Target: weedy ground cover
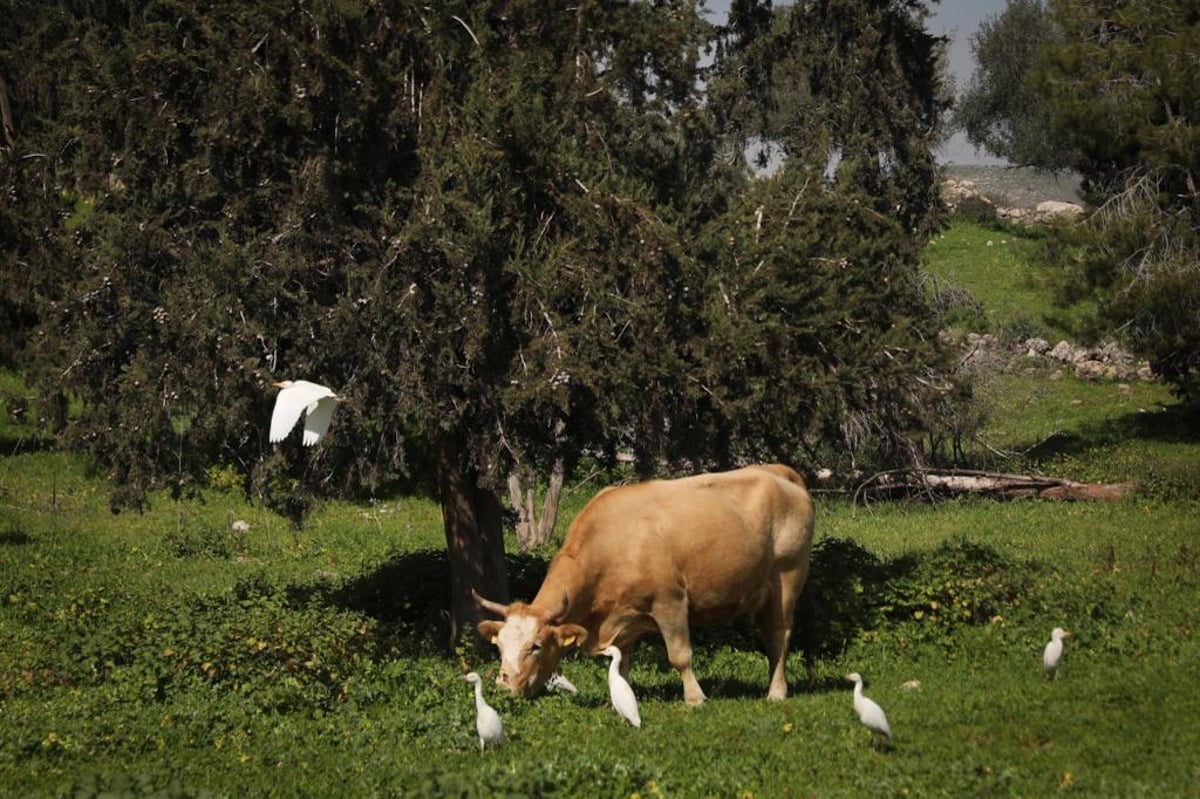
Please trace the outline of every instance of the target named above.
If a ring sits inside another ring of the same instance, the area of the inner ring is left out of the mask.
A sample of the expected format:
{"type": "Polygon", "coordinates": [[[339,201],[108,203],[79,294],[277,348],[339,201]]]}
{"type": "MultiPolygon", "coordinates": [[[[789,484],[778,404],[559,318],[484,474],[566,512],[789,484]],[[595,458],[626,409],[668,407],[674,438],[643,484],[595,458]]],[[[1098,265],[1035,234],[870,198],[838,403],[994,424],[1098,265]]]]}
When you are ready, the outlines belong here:
{"type": "MultiPolygon", "coordinates": [[[[103,497],[55,510],[14,497],[17,484],[46,496],[37,483],[13,477],[25,455],[5,462],[1,625],[6,645],[0,656],[0,773],[14,795],[388,795],[857,795],[863,792],[1038,795],[1065,787],[1088,793],[1186,795],[1200,768],[1200,707],[1192,690],[1200,660],[1194,609],[1200,553],[1196,504],[1138,500],[1104,505],[963,502],[936,506],[822,504],[814,571],[820,640],[811,683],[799,651],[790,660],[793,696],[783,703],[765,702],[766,667],[752,634],[742,626],[700,632],[697,666],[711,701],[698,710],[683,706],[679,681],[655,641],[635,652],[632,679],[641,699],[644,728],[630,729],[607,706],[603,659],[573,657],[563,667],[581,691],[522,702],[488,690],[508,727],[510,744],[498,752],[478,753],[469,688],[457,678],[471,668],[495,675],[494,655],[465,648],[447,655],[440,637],[445,563],[426,501],[406,500],[368,524],[371,508],[337,505],[295,543],[284,523],[264,516],[229,550],[180,551],[172,541],[179,522],[169,502],[161,502],[128,531],[123,517],[108,517],[103,497]],[[850,709],[849,686],[839,678],[852,669],[866,674],[869,693],[887,709],[898,740],[890,752],[874,753],[850,709]],[[1040,676],[1039,651],[1055,623],[1074,630],[1060,680],[1049,684],[1040,676]]],[[[543,558],[512,558],[520,589],[537,585],[543,558]]],[[[213,517],[254,515],[233,498],[209,497],[213,517]]],[[[184,525],[209,524],[198,511],[184,525]]]]}
{"type": "MultiPolygon", "coordinates": [[[[1153,386],[1133,391],[1036,373],[998,382],[994,440],[1010,449],[1031,448],[1022,463],[1110,480],[1139,479],[1148,489],[1122,502],[1087,504],[1024,501],[857,505],[821,497],[812,578],[815,606],[811,665],[798,645],[789,662],[791,698],[768,704],[765,659],[747,625],[698,631],[696,668],[710,699],[702,708],[687,708],[659,641],[649,639],[634,652],[631,680],[640,698],[643,728],[632,730],[607,705],[604,658],[571,657],[562,668],[581,691],[522,702],[486,686],[508,729],[507,747],[479,753],[470,687],[458,677],[472,668],[494,678],[495,653],[445,641],[446,564],[438,505],[420,496],[323,505],[298,536],[280,518],[215,487],[193,503],[158,496],[146,514],[110,514],[105,484],[79,459],[48,449],[28,422],[0,419],[0,424],[0,742],[0,793],[15,796],[743,796],[982,795],[1189,796],[1200,782],[1200,620],[1194,608],[1200,585],[1200,452],[1191,415],[1153,386]],[[875,753],[851,709],[849,671],[861,671],[897,735],[893,749],[875,753]],[[1072,629],[1062,672],[1053,683],[1041,677],[1040,650],[1056,624],[1072,629]]],[[[508,558],[515,595],[529,598],[543,574],[553,549],[508,558]]],[[[562,527],[600,486],[586,482],[568,491],[562,527]]],[[[20,386],[0,380],[0,393],[16,397],[20,386]]]]}

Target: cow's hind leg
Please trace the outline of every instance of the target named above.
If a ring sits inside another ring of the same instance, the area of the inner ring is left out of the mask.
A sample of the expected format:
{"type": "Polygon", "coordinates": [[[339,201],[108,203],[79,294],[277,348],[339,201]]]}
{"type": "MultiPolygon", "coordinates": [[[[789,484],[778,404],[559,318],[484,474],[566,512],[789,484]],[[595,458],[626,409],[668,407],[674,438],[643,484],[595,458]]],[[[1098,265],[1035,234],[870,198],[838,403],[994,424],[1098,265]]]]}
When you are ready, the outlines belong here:
{"type": "Polygon", "coordinates": [[[665,641],[669,660],[672,666],[679,671],[683,684],[685,702],[689,705],[700,705],[705,701],[706,697],[692,669],[692,649],[685,602],[681,601],[656,603],[652,615],[665,641]]]}
{"type": "Polygon", "coordinates": [[[782,700],[787,698],[786,660],[792,634],[795,603],[805,580],[807,569],[793,569],[775,575],[770,592],[764,604],[755,616],[755,622],[762,636],[769,662],[770,682],[767,698],[771,700],[782,700]]]}

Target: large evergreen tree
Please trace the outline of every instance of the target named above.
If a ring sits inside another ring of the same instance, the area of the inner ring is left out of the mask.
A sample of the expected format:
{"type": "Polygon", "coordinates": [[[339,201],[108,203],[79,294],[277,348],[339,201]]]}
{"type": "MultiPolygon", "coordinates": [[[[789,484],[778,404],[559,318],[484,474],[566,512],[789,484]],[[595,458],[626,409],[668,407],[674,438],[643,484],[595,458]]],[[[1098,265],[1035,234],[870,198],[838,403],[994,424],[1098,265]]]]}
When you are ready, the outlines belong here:
{"type": "Polygon", "coordinates": [[[943,368],[935,331],[918,285],[919,251],[938,211],[937,174],[933,153],[949,98],[941,65],[943,41],[926,33],[922,3],[862,0],[858,2],[816,2],[770,11],[769,3],[735,2],[712,79],[714,108],[724,127],[740,132],[742,142],[774,149],[780,164],[768,176],[760,178],[709,231],[709,261],[728,266],[714,275],[707,307],[712,327],[709,385],[718,385],[726,433],[734,441],[751,442],[759,453],[802,447],[808,456],[892,464],[921,458],[908,433],[924,424],[943,368]],[[764,379],[735,380],[737,368],[764,379]]]}
{"type": "Polygon", "coordinates": [[[194,488],[214,461],[244,469],[256,494],[299,522],[312,491],[370,490],[406,472],[411,454],[436,474],[452,556],[456,623],[470,618],[469,588],[506,598],[498,489],[513,461],[543,463],[588,447],[603,453],[631,445],[649,471],[663,446],[679,369],[677,343],[687,339],[685,263],[672,209],[688,196],[684,158],[691,144],[671,117],[695,112],[695,67],[703,24],[692,8],[572,6],[536,2],[458,3],[431,10],[366,3],[318,4],[301,12],[286,2],[215,9],[149,0],[126,7],[22,8],[4,51],[8,74],[23,52],[43,52],[44,60],[14,83],[20,150],[7,163],[15,190],[31,198],[42,186],[40,219],[6,218],[25,242],[59,210],[80,204],[70,228],[51,231],[60,270],[43,291],[18,287],[11,296],[39,301],[43,386],[84,398],[83,416],[65,434],[112,469],[115,508],[139,503],[156,487],[194,488]],[[276,452],[264,442],[272,376],[320,378],[345,396],[335,434],[311,454],[289,443],[276,452]],[[20,159],[31,150],[58,153],[53,161],[20,159]]]}
{"type": "Polygon", "coordinates": [[[435,488],[442,502],[452,565],[453,636],[473,614],[468,590],[506,599],[499,488],[517,464],[541,473],[586,451],[608,456],[629,448],[643,472],[730,464],[749,457],[803,461],[839,452],[913,458],[903,433],[920,422],[921,393],[939,364],[915,279],[916,250],[937,201],[931,150],[941,109],[934,39],[924,34],[919,2],[816,3],[792,9],[737,2],[705,82],[698,81],[699,54],[711,34],[695,3],[561,4],[535,0],[443,3],[434,8],[376,1],[205,5],[143,0],[133,4],[14,5],[0,50],[15,132],[0,164],[14,206],[0,220],[18,246],[5,251],[4,310],[36,319],[37,373],[45,395],[79,396],[84,410],[64,434],[112,471],[115,507],[140,504],[156,488],[189,491],[215,463],[238,468],[252,493],[299,522],[315,493],[368,493],[412,476],[435,488]],[[273,377],[320,379],[345,397],[330,435],[312,452],[265,442],[273,377]],[[783,148],[785,166],[769,179],[751,180],[741,155],[751,137],[783,148]],[[9,280],[9,268],[37,263],[46,270],[9,280]]]}

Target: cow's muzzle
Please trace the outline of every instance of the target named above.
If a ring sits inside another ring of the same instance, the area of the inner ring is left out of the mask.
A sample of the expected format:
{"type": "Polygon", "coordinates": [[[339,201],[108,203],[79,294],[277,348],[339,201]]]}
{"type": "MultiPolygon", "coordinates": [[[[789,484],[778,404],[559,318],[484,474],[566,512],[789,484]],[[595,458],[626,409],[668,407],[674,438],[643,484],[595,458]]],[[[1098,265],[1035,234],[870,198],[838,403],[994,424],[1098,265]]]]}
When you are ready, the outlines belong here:
{"type": "Polygon", "coordinates": [[[496,678],[497,685],[507,688],[511,694],[520,695],[526,698],[532,698],[541,693],[544,687],[544,681],[537,679],[537,675],[530,675],[523,678],[519,675],[514,676],[507,671],[502,669],[496,678]]]}

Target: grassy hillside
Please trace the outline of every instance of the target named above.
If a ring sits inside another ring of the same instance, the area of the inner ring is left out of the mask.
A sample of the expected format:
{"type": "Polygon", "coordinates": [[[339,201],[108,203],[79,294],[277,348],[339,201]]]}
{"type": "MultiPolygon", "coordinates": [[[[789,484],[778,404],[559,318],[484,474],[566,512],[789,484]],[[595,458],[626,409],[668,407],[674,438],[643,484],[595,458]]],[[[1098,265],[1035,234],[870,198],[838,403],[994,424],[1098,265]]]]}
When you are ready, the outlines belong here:
{"type": "MultiPolygon", "coordinates": [[[[495,676],[494,652],[445,647],[445,566],[439,510],[429,499],[390,497],[371,504],[327,503],[298,536],[269,512],[214,489],[200,502],[176,503],[163,495],[144,515],[109,513],[105,485],[78,459],[42,448],[31,420],[0,420],[0,783],[12,796],[743,796],[984,795],[1189,796],[1200,781],[1200,631],[1194,607],[1200,584],[1200,449],[1194,421],[1156,384],[1085,383],[1037,371],[1004,373],[989,384],[987,442],[998,449],[1024,451],[1020,464],[1147,484],[1141,496],[1109,505],[1034,502],[851,506],[822,499],[812,580],[818,597],[819,648],[811,682],[798,651],[789,660],[790,699],[766,703],[766,661],[744,626],[699,632],[696,668],[710,702],[690,709],[656,639],[634,652],[631,680],[640,699],[643,728],[632,730],[607,706],[604,659],[572,657],[563,670],[581,691],[520,702],[485,686],[508,727],[508,747],[481,755],[474,735],[472,694],[459,677],[471,668],[495,676]],[[892,750],[875,753],[852,711],[848,671],[861,671],[897,736],[892,750]],[[1061,675],[1051,683],[1041,676],[1040,650],[1056,624],[1072,630],[1061,675]]],[[[931,248],[930,267],[982,297],[992,326],[1040,302],[1033,274],[986,230],[957,224],[931,248]],[[1000,307],[1010,292],[1028,293],[1028,301],[1000,307]]],[[[537,586],[550,552],[509,557],[516,594],[528,597],[537,586]]],[[[22,406],[20,382],[5,377],[0,387],[7,411],[22,406]]],[[[563,516],[568,521],[597,488],[572,487],[563,516]]]]}
{"type": "Polygon", "coordinates": [[[991,226],[959,219],[930,243],[923,260],[934,290],[970,298],[948,316],[960,337],[972,332],[995,334],[1002,346],[991,368],[977,376],[975,398],[986,419],[967,449],[978,464],[1008,471],[1036,471],[1074,479],[1113,482],[1138,481],[1147,495],[1200,499],[1200,480],[1195,443],[1200,437],[1200,422],[1194,409],[1179,407],[1168,386],[1159,382],[1088,381],[1076,379],[1068,367],[1022,357],[1004,349],[1035,335],[1053,343],[1070,336],[1056,321],[1081,312],[1080,308],[1059,308],[1052,303],[1048,277],[1036,263],[1037,234],[1015,226],[991,226]]]}

